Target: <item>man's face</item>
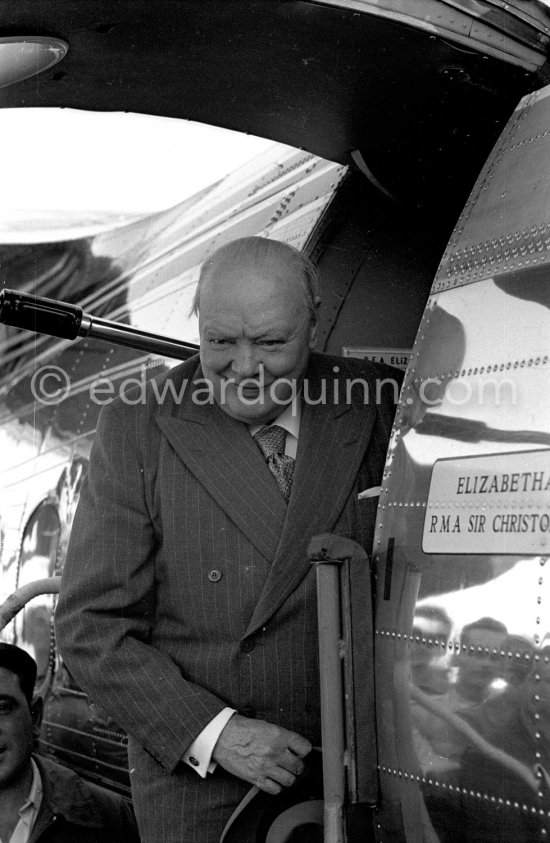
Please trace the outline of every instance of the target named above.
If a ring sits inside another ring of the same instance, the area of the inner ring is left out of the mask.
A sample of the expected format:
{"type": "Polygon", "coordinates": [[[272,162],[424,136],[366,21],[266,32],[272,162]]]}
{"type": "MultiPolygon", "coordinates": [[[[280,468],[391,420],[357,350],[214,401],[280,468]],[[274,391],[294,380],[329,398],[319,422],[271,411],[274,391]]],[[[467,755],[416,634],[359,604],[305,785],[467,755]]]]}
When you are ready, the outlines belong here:
{"type": "Polygon", "coordinates": [[[460,658],[457,687],[462,692],[471,699],[480,699],[495,690],[493,683],[501,678],[502,668],[498,656],[494,655],[493,650],[499,651],[504,638],[504,634],[496,630],[480,628],[468,631],[465,635],[462,642],[468,649],[460,658]],[[474,647],[475,653],[469,653],[469,647],[474,647]],[[478,647],[482,648],[483,652],[479,652],[478,647]],[[490,653],[484,652],[487,647],[490,653]]]}
{"type": "Polygon", "coordinates": [[[18,677],[10,671],[0,667],[0,789],[16,784],[28,772],[33,743],[34,734],[33,727],[33,720],[27,700],[21,689],[18,677]]]}
{"type": "Polygon", "coordinates": [[[282,412],[300,386],[315,336],[315,329],[310,322],[308,310],[296,278],[296,265],[280,257],[258,263],[251,260],[240,265],[230,262],[216,266],[204,283],[200,299],[199,324],[201,341],[200,352],[204,377],[212,383],[214,398],[223,411],[236,420],[249,424],[271,421],[282,412]]]}

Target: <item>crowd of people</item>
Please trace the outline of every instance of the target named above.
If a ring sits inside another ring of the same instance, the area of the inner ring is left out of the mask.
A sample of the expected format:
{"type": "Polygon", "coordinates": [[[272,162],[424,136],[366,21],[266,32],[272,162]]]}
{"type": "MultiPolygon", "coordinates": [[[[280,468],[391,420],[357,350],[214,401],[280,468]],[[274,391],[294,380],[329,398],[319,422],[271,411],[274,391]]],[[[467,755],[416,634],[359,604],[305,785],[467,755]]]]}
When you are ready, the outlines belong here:
{"type": "Polygon", "coordinates": [[[548,774],[550,759],[550,647],[543,641],[537,646],[523,635],[509,634],[505,625],[491,617],[482,617],[459,630],[459,648],[450,649],[452,622],[442,608],[428,606],[417,611],[412,640],[425,642],[428,635],[436,647],[413,645],[411,655],[410,711],[415,757],[424,783],[423,794],[431,819],[442,843],[467,843],[477,840],[498,843],[536,839],[540,833],[540,809],[550,795],[548,774]]]}

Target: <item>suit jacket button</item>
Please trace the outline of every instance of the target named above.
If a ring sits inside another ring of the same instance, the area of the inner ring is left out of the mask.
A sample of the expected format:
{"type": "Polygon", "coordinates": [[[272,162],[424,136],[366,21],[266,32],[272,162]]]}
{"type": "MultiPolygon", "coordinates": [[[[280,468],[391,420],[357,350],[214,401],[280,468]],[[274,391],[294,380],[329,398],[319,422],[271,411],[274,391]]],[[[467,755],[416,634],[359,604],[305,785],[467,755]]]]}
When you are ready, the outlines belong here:
{"type": "Polygon", "coordinates": [[[213,569],[209,571],[208,575],[208,579],[212,582],[217,582],[222,578],[222,574],[220,570],[216,569],[213,569]]]}
{"type": "Polygon", "coordinates": [[[240,644],[240,647],[241,651],[247,653],[252,651],[255,647],[255,643],[250,641],[245,641],[240,644]]]}

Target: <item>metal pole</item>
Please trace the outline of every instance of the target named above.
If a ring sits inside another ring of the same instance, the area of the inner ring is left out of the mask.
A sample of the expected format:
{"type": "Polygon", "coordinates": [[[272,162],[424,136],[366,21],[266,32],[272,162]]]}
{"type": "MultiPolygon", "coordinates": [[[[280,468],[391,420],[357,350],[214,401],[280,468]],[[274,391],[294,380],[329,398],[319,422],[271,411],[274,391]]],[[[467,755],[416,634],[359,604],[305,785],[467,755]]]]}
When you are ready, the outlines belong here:
{"type": "MultiPolygon", "coordinates": [[[[364,548],[345,536],[322,534],[312,538],[307,549],[308,558],[317,568],[318,631],[319,637],[321,721],[323,761],[324,818],[324,843],[345,843],[347,836],[344,809],[356,796],[356,770],[347,770],[355,764],[350,751],[356,746],[355,721],[351,699],[353,695],[352,618],[347,616],[351,611],[351,601],[348,591],[349,567],[352,560],[366,563],[367,557],[364,548]],[[350,774],[350,792],[346,788],[348,772],[350,774]]],[[[370,611],[370,589],[365,610],[370,611]]]]}
{"type": "Polygon", "coordinates": [[[344,758],[345,748],[344,725],[343,688],[341,653],[341,629],[339,571],[340,562],[332,560],[316,562],[319,632],[321,721],[323,758],[324,827],[324,843],[345,843],[343,810],[345,794],[345,777],[344,758]]]}
{"type": "Polygon", "coordinates": [[[81,337],[89,337],[116,344],[181,360],[187,359],[198,351],[196,347],[178,340],[138,329],[131,326],[93,316],[84,312],[79,306],[18,291],[5,289],[0,292],[0,322],[26,330],[71,340],[81,337]]]}

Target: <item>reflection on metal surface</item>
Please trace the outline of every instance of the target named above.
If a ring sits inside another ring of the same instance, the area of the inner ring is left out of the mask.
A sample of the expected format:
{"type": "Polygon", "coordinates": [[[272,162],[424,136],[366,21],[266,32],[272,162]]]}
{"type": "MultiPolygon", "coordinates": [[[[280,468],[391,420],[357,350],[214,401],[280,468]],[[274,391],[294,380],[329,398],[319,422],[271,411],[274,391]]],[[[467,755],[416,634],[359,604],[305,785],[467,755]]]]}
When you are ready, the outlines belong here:
{"type": "MultiPolygon", "coordinates": [[[[490,159],[452,238],[423,317],[402,392],[380,500],[375,565],[381,583],[376,608],[376,657],[379,701],[378,726],[382,800],[379,816],[380,839],[449,843],[503,843],[545,839],[550,833],[550,613],[547,605],[550,535],[545,528],[532,539],[530,515],[548,519],[550,512],[550,392],[549,388],[550,304],[547,249],[539,251],[535,269],[520,251],[505,266],[493,262],[494,277],[473,268],[466,282],[449,280],[451,257],[497,237],[506,240],[526,224],[550,226],[547,184],[535,176],[549,169],[548,144],[522,144],[521,158],[509,159],[510,130],[490,159]],[[491,495],[481,494],[482,484],[492,489],[491,495]]],[[[525,136],[546,133],[550,122],[550,100],[545,92],[524,104],[521,119],[525,136]]]]}
{"type": "Polygon", "coordinates": [[[50,69],[57,64],[66,56],[69,46],[66,42],[58,38],[33,35],[0,37],[0,89],[9,86],[50,69]]]}
{"type": "Polygon", "coordinates": [[[520,635],[510,634],[503,622],[486,615],[464,626],[451,648],[443,636],[440,652],[431,650],[422,631],[411,645],[410,707],[413,749],[425,801],[441,840],[537,840],[548,816],[549,752],[550,685],[549,648],[520,635]],[[453,819],[460,823],[460,828],[452,828],[453,819]],[[506,836],[502,832],[503,822],[507,826],[506,836]]]}

